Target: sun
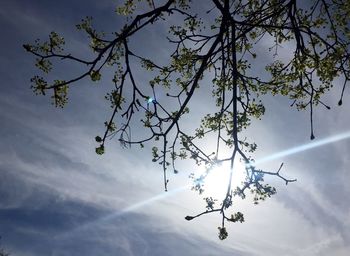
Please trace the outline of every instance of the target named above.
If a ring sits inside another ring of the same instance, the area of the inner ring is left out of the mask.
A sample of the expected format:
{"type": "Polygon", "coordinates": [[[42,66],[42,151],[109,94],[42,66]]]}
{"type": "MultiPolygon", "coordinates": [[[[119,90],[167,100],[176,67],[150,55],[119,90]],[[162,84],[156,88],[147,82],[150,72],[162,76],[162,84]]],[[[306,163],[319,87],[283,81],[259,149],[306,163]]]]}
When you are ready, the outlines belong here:
{"type": "MultiPolygon", "coordinates": [[[[227,191],[227,187],[229,182],[230,176],[230,162],[226,162],[218,166],[217,166],[210,170],[204,181],[204,193],[207,195],[217,199],[224,198],[227,191]]],[[[241,161],[236,161],[233,171],[232,178],[231,188],[234,189],[238,186],[245,180],[246,174],[245,166],[241,161]]]]}

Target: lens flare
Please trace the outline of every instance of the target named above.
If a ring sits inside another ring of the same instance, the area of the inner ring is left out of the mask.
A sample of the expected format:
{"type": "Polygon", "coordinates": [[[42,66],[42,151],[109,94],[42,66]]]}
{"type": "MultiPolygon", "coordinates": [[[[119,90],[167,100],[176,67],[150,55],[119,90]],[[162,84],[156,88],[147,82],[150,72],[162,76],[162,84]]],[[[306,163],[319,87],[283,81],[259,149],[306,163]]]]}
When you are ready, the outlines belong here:
{"type": "MultiPolygon", "coordinates": [[[[188,188],[190,186],[185,186],[166,192],[160,194],[132,205],[120,211],[111,214],[92,222],[89,222],[72,230],[62,235],[71,235],[76,232],[88,229],[101,223],[110,221],[127,213],[152,203],[174,195],[188,188]]],[[[350,138],[350,131],[326,138],[320,140],[282,151],[260,159],[259,158],[254,165],[278,159],[283,157],[295,154],[318,147],[346,139],[350,138]]],[[[206,189],[208,193],[212,193],[211,196],[219,198],[226,192],[227,187],[222,184],[226,184],[229,178],[230,170],[229,163],[216,167],[210,172],[206,178],[206,189]]],[[[237,162],[234,167],[232,179],[232,188],[233,188],[240,184],[245,179],[245,170],[244,166],[241,162],[237,162]]]]}
{"type": "Polygon", "coordinates": [[[317,141],[305,144],[304,144],[300,146],[288,149],[268,156],[257,160],[254,165],[264,163],[269,161],[281,158],[287,156],[295,154],[308,150],[328,144],[336,142],[342,140],[350,138],[350,131],[348,132],[342,133],[337,135],[322,139],[321,139],[317,141]]]}
{"type": "Polygon", "coordinates": [[[189,188],[189,186],[183,186],[169,191],[168,192],[164,192],[155,196],[139,202],[129,206],[119,211],[115,211],[114,213],[110,214],[109,214],[94,221],[89,222],[72,229],[67,232],[57,236],[57,237],[61,237],[70,236],[74,233],[85,231],[90,229],[95,226],[99,225],[99,224],[107,222],[117,218],[135,210],[147,205],[171,196],[176,194],[189,188]]]}

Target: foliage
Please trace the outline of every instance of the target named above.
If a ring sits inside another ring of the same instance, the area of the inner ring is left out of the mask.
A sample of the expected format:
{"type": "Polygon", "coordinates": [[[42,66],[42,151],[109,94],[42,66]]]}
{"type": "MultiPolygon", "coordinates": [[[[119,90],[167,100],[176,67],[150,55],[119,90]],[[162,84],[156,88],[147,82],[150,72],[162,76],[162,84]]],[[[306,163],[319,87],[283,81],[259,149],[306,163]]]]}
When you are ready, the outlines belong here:
{"type": "MultiPolygon", "coordinates": [[[[5,249],[0,247],[0,256],[8,256],[11,254],[7,252],[6,253],[5,249]]],[[[1,244],[1,238],[2,238],[0,235],[0,246],[1,244]]]]}
{"type": "Polygon", "coordinates": [[[8,256],[11,255],[4,250],[5,249],[0,249],[0,256],[8,256]]]}
{"type": "Polygon", "coordinates": [[[275,175],[287,183],[292,181],[280,175],[281,166],[277,172],[264,171],[256,168],[251,154],[256,150],[257,146],[242,136],[242,132],[251,124],[253,119],[260,119],[265,111],[262,94],[283,95],[291,100],[291,106],[301,110],[307,109],[310,113],[311,139],[314,139],[313,124],[313,108],[319,104],[330,109],[321,99],[322,95],[330,90],[335,79],[342,79],[344,83],[339,102],[341,106],[344,90],[350,78],[349,59],[350,26],[348,18],[350,14],[350,2],[346,0],[312,0],[298,7],[297,0],[212,0],[200,1],[206,8],[206,12],[199,12],[198,1],[178,0],[159,1],[156,6],[153,0],[148,0],[139,8],[140,0],[127,0],[115,10],[118,14],[127,16],[125,25],[111,36],[95,30],[91,16],[83,20],[76,28],[86,33],[90,41],[89,45],[94,56],[91,60],[77,57],[64,51],[65,40],[55,32],[50,33],[48,42],[38,40],[33,44],[24,45],[25,49],[36,56],[36,65],[45,75],[51,71],[55,63],[68,61],[80,64],[85,70],[70,79],[49,81],[40,76],[34,76],[31,81],[35,93],[44,95],[51,91],[54,104],[63,108],[67,101],[68,88],[78,81],[88,77],[95,83],[103,79],[103,69],[112,68],[115,74],[112,79],[113,89],[105,96],[113,110],[110,119],[105,122],[105,132],[95,138],[99,145],[96,149],[96,154],[104,154],[106,138],[118,135],[123,146],[138,144],[143,148],[146,142],[152,143],[152,161],[160,163],[163,167],[165,191],[168,184],[167,172],[170,168],[177,174],[176,159],[192,159],[199,165],[204,165],[207,172],[200,177],[193,177],[195,191],[203,192],[203,183],[208,173],[216,166],[224,162],[229,162],[231,166],[230,176],[227,180],[227,192],[218,207],[213,197],[205,197],[206,210],[194,216],[187,216],[185,220],[191,220],[205,214],[217,212],[222,215],[222,224],[219,228],[219,238],[224,239],[228,236],[224,221],[244,222],[243,213],[226,214],[233,206],[233,197],[245,198],[247,190],[252,192],[255,204],[277,193],[272,186],[264,183],[264,175],[275,175]],[[147,29],[157,29],[157,24],[169,25],[167,40],[169,47],[169,62],[165,64],[158,61],[156,56],[149,58],[137,53],[145,50],[132,49],[133,38],[147,29]],[[190,133],[183,128],[183,121],[190,112],[189,104],[208,80],[211,81],[211,94],[215,101],[211,112],[203,116],[199,126],[190,133]],[[241,159],[246,165],[246,178],[240,187],[231,188],[234,163],[241,159]],[[147,85],[135,78],[134,70],[137,64],[154,76],[147,85]],[[216,142],[213,148],[204,147],[201,141],[214,136],[216,142]],[[146,130],[141,138],[134,138],[131,131],[141,129],[146,130]],[[281,57],[280,49],[291,49],[288,57],[281,57]],[[256,76],[257,65],[265,65],[265,71],[256,76]],[[266,52],[261,52],[262,41],[271,45],[266,52]],[[139,115],[143,116],[138,126],[139,115]],[[157,98],[161,91],[163,98],[157,98]]]}

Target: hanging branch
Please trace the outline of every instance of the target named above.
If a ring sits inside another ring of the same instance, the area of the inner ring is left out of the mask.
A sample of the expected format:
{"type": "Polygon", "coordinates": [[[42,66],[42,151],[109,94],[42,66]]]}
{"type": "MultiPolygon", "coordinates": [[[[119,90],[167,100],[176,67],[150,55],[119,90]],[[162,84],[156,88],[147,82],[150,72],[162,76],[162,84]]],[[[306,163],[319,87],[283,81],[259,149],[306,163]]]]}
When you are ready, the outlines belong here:
{"type": "Polygon", "coordinates": [[[36,66],[47,75],[57,62],[80,64],[84,70],[71,78],[49,81],[38,74],[31,79],[34,93],[45,95],[51,92],[54,105],[62,107],[66,104],[69,87],[88,77],[94,82],[100,81],[105,70],[111,66],[114,70],[111,92],[106,95],[112,109],[110,117],[105,123],[105,129],[101,136],[96,136],[95,141],[100,144],[96,149],[97,154],[104,154],[107,138],[117,137],[123,147],[138,145],[142,148],[151,143],[152,160],[162,165],[164,189],[168,190],[169,180],[167,174],[169,169],[177,173],[176,160],[191,159],[198,165],[204,165],[206,172],[198,177],[191,175],[194,182],[193,189],[201,194],[206,177],[216,166],[225,162],[231,163],[228,180],[222,185],[227,187],[224,198],[205,197],[206,210],[193,216],[186,216],[188,221],[209,213],[219,213],[222,219],[218,237],[223,240],[228,236],[224,221],[243,222],[245,218],[241,212],[228,213],[233,207],[234,197],[246,198],[246,191],[252,192],[254,204],[276,193],[275,188],[264,182],[264,175],[275,176],[287,184],[297,180],[284,178],[280,173],[283,163],[275,173],[256,168],[252,155],[258,146],[242,135],[242,131],[249,127],[253,119],[260,119],[266,110],[261,96],[265,94],[281,95],[291,100],[291,106],[301,110],[310,110],[310,138],[314,140],[314,111],[318,104],[331,109],[322,99],[322,95],[331,90],[334,80],[340,76],[344,78],[339,102],[340,106],[350,77],[350,37],[348,20],[350,7],[347,1],[317,0],[310,3],[310,9],[299,8],[297,0],[275,1],[271,0],[251,1],[207,0],[209,10],[201,18],[188,0],[169,0],[158,6],[152,1],[147,1],[149,10],[137,10],[136,1],[130,0],[118,8],[118,12],[128,16],[126,24],[110,38],[105,33],[97,31],[93,26],[91,17],[82,20],[76,27],[86,33],[90,41],[89,45],[94,57],[90,59],[80,58],[71,53],[66,53],[63,48],[65,40],[55,32],[50,33],[48,42],[36,41],[33,45],[27,44],[23,47],[36,57],[36,66]],[[169,34],[164,38],[169,46],[169,63],[160,63],[156,56],[144,57],[144,48],[132,47],[135,34],[145,33],[145,29],[157,29],[159,23],[169,25],[169,34]],[[198,92],[200,87],[204,89],[210,88],[214,102],[210,112],[201,117],[201,123],[191,131],[183,127],[183,116],[192,114],[188,106],[200,96],[198,92]],[[244,161],[246,177],[238,188],[232,187],[236,161],[244,161]],[[256,75],[255,65],[260,65],[259,53],[264,49],[273,61],[265,66],[266,74],[256,75]],[[154,77],[146,83],[138,80],[134,70],[141,66],[154,77]],[[293,43],[290,59],[282,59],[279,55],[279,49],[293,43]],[[216,138],[212,149],[201,142],[209,138],[216,138]],[[272,45],[265,50],[260,43],[264,40],[272,45]],[[184,22],[181,24],[171,24],[170,19],[184,22]]]}

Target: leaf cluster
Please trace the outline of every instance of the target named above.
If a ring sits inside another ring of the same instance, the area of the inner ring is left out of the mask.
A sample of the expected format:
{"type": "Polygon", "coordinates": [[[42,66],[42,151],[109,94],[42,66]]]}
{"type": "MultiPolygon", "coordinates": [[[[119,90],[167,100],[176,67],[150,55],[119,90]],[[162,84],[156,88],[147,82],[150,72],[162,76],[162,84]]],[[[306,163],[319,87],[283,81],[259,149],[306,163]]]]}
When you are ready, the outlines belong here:
{"type": "Polygon", "coordinates": [[[87,78],[96,83],[102,80],[103,70],[110,68],[114,71],[111,89],[105,98],[112,109],[110,119],[105,122],[104,132],[95,138],[98,144],[96,154],[104,154],[106,139],[116,136],[121,144],[126,147],[136,144],[143,148],[150,142],[152,161],[162,165],[165,190],[168,186],[167,174],[169,169],[177,173],[176,160],[192,159],[197,165],[203,165],[207,172],[197,177],[191,175],[194,190],[203,193],[203,185],[209,172],[222,163],[229,162],[231,166],[231,175],[227,182],[227,192],[221,200],[206,196],[206,210],[194,216],[187,216],[185,220],[191,220],[204,214],[219,213],[223,222],[219,230],[219,239],[225,239],[228,235],[224,221],[243,222],[243,214],[239,212],[230,215],[226,213],[234,204],[234,197],[245,198],[246,191],[252,192],[254,204],[275,194],[275,188],[264,182],[264,175],[276,176],[287,184],[295,180],[287,179],[280,175],[281,166],[277,172],[265,171],[255,168],[252,155],[258,146],[253,142],[249,142],[243,133],[254,121],[262,118],[265,112],[264,95],[280,95],[289,99],[292,107],[302,110],[308,110],[310,114],[310,138],[314,139],[313,115],[314,107],[318,105],[331,109],[322,99],[323,95],[332,89],[335,78],[344,80],[339,102],[341,106],[345,88],[350,79],[350,31],[349,27],[350,3],[344,0],[313,0],[305,7],[300,7],[296,0],[256,0],[242,1],[220,0],[205,0],[207,11],[201,15],[193,2],[186,0],[168,0],[156,4],[151,0],[144,1],[145,5],[140,9],[141,0],[126,0],[123,5],[116,8],[116,13],[127,16],[125,25],[110,35],[94,28],[92,17],[85,18],[75,27],[87,35],[89,45],[94,57],[90,59],[79,58],[63,50],[65,40],[55,32],[50,33],[48,41],[37,40],[32,44],[27,44],[23,47],[35,56],[35,65],[43,74],[32,77],[32,88],[36,94],[52,93],[53,104],[62,108],[68,101],[68,88],[80,80],[87,78]],[[168,34],[165,39],[169,47],[168,63],[160,63],[156,57],[144,56],[145,50],[131,47],[135,35],[144,33],[145,28],[158,28],[158,24],[168,25],[168,34]],[[212,97],[210,112],[200,116],[200,124],[191,131],[184,128],[184,120],[197,115],[197,111],[190,110],[190,103],[200,96],[204,88],[212,97]],[[59,61],[80,64],[84,70],[71,79],[47,81],[47,75],[59,61]],[[246,178],[241,187],[235,189],[231,187],[234,164],[237,160],[246,164],[246,178]],[[147,81],[139,81],[134,72],[140,67],[153,76],[147,81]],[[288,49],[288,57],[281,55],[281,49],[288,49]],[[142,136],[134,137],[135,131],[143,130],[142,136]],[[257,70],[263,65],[264,72],[256,76],[257,70]],[[207,140],[214,140],[214,147],[208,147],[207,140]],[[270,45],[265,49],[263,42],[270,45]],[[170,23],[175,19],[179,24],[170,23]]]}

